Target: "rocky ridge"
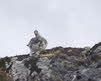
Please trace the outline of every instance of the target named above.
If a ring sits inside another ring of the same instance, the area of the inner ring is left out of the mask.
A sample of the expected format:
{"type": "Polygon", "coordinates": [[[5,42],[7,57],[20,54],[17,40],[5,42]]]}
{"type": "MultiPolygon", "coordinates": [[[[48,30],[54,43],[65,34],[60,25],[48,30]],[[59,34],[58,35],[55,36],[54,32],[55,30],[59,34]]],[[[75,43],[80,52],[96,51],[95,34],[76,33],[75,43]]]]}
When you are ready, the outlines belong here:
{"type": "MultiPolygon", "coordinates": [[[[9,57],[1,58],[0,61],[0,67],[2,71],[6,73],[6,77],[8,78],[9,76],[10,81],[97,81],[101,81],[101,42],[91,47],[93,48],[88,47],[82,48],[75,48],[67,47],[69,48],[58,47],[46,50],[41,52],[40,54],[56,54],[53,56],[41,57],[29,56],[28,54],[24,55],[15,56],[13,57],[9,57]]],[[[9,81],[8,79],[3,80],[3,78],[1,81],[9,81]]],[[[1,74],[0,76],[1,78],[1,74]]]]}

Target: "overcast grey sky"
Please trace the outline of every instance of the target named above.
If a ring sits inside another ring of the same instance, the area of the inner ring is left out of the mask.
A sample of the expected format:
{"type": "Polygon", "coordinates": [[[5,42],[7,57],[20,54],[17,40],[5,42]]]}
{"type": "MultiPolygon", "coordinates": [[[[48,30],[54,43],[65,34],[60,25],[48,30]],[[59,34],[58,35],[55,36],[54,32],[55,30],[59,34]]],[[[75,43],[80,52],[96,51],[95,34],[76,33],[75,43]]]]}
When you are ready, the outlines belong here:
{"type": "Polygon", "coordinates": [[[50,48],[58,46],[69,47],[69,46],[73,47],[77,47],[92,46],[96,43],[100,42],[101,40],[101,0],[0,0],[0,57],[6,56],[10,56],[24,54],[29,53],[29,48],[26,46],[30,39],[31,38],[34,36],[34,30],[37,29],[39,30],[40,34],[48,40],[48,47],[46,48],[50,48]]]}

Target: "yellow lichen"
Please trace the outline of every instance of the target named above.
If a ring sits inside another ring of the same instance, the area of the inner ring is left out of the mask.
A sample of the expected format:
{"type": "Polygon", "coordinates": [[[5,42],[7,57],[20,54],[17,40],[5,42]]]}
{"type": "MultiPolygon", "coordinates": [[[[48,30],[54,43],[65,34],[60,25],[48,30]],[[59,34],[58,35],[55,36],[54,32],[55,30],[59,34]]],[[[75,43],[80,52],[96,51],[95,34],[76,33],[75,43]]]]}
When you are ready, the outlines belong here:
{"type": "Polygon", "coordinates": [[[44,57],[55,56],[57,54],[40,54],[40,57],[44,57]]]}

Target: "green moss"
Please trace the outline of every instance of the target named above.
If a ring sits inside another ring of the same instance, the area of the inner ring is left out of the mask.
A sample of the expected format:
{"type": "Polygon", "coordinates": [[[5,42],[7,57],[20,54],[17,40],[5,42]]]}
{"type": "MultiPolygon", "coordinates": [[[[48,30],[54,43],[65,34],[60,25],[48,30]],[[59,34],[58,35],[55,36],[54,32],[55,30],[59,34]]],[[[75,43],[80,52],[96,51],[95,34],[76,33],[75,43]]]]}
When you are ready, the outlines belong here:
{"type": "Polygon", "coordinates": [[[96,62],[100,60],[101,60],[101,56],[96,55],[92,57],[91,56],[91,60],[96,62]]]}
{"type": "Polygon", "coordinates": [[[0,72],[0,81],[7,81],[7,76],[5,72],[0,72]]]}

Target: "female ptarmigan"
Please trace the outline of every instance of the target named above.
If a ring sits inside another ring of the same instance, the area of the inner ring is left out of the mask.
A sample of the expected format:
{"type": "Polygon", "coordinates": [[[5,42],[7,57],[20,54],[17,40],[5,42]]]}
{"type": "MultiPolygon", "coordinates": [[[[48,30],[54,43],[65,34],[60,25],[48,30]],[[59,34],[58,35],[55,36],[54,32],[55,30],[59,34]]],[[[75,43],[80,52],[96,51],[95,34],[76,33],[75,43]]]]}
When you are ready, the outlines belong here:
{"type": "Polygon", "coordinates": [[[46,39],[42,37],[41,37],[37,30],[34,31],[35,37],[31,39],[27,46],[29,47],[31,52],[30,51],[31,56],[34,54],[40,55],[39,54],[43,49],[44,51],[47,46],[47,44],[48,44],[46,39]]]}

